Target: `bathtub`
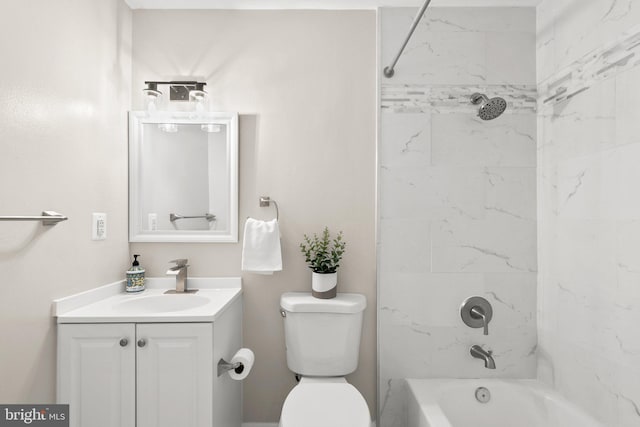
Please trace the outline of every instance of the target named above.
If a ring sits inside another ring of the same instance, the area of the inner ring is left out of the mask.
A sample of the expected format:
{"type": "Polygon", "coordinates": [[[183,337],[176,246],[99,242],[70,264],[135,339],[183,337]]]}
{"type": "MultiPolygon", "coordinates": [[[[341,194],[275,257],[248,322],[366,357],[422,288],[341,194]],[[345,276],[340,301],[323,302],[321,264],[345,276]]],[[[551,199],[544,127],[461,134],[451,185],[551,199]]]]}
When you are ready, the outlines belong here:
{"type": "Polygon", "coordinates": [[[605,427],[581,411],[553,390],[534,380],[464,379],[407,379],[408,395],[408,427],[587,427],[605,427]],[[485,403],[481,403],[476,397],[476,391],[480,386],[489,390],[489,396],[482,390],[477,393],[482,400],[490,399],[485,403]]]}

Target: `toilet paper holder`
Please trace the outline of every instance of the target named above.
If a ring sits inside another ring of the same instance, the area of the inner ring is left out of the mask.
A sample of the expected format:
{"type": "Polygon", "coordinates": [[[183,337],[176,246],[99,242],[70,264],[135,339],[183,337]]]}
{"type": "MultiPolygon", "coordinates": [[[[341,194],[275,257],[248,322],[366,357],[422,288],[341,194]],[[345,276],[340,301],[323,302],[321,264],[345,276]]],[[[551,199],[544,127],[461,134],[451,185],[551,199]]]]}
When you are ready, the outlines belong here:
{"type": "Polygon", "coordinates": [[[217,376],[219,377],[231,370],[234,370],[236,374],[241,374],[244,370],[244,364],[241,362],[232,363],[228,362],[221,358],[217,365],[217,376]]]}

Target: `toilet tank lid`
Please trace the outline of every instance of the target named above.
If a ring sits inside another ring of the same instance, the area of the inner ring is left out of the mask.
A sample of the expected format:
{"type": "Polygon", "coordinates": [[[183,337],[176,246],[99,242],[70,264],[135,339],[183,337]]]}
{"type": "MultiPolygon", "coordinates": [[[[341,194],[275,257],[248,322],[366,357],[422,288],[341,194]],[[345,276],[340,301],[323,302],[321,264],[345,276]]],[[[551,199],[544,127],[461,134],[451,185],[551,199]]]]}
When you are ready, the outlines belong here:
{"type": "Polygon", "coordinates": [[[286,311],[291,312],[324,313],[337,313],[350,314],[362,312],[366,307],[366,299],[364,295],[352,293],[338,293],[335,298],[327,299],[321,299],[313,297],[311,293],[305,292],[288,292],[281,295],[280,304],[281,308],[286,311]]]}

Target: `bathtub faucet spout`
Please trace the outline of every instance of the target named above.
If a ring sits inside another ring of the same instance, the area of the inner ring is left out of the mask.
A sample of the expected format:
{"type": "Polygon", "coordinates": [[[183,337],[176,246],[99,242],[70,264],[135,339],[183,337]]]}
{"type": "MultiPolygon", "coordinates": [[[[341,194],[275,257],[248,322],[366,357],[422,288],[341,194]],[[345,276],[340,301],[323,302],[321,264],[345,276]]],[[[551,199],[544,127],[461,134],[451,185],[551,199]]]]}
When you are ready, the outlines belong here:
{"type": "Polygon", "coordinates": [[[470,349],[470,353],[472,357],[484,360],[485,368],[490,369],[495,369],[495,362],[492,356],[492,351],[485,351],[481,346],[477,345],[473,345],[470,349]]]}

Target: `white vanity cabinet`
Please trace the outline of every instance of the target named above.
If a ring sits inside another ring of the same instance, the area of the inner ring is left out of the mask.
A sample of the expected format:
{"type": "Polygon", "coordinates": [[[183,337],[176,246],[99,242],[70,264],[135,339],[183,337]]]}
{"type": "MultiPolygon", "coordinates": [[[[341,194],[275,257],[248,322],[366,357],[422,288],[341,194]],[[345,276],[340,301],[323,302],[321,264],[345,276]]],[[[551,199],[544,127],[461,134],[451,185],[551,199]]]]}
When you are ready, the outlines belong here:
{"type": "Polygon", "coordinates": [[[176,285],[174,281],[147,277],[147,289],[142,293],[134,295],[123,294],[121,282],[54,301],[53,314],[57,319],[57,403],[69,404],[70,427],[242,427],[242,384],[223,372],[219,377],[217,366],[221,358],[229,362],[242,345],[242,303],[240,278],[189,278],[189,285],[199,289],[198,293],[178,295],[164,292],[176,285]]]}
{"type": "Polygon", "coordinates": [[[196,427],[212,425],[213,377],[213,323],[187,323],[165,324],[59,324],[58,383],[58,402],[70,404],[71,426],[114,427],[196,427]]]}

